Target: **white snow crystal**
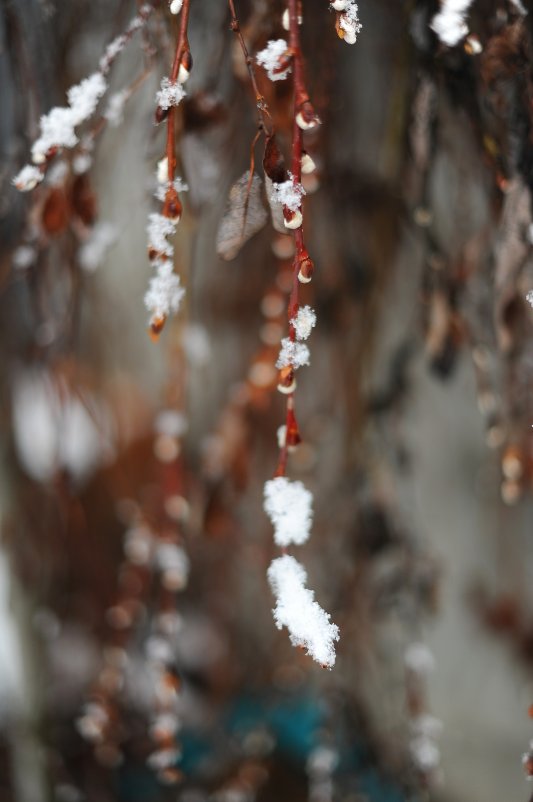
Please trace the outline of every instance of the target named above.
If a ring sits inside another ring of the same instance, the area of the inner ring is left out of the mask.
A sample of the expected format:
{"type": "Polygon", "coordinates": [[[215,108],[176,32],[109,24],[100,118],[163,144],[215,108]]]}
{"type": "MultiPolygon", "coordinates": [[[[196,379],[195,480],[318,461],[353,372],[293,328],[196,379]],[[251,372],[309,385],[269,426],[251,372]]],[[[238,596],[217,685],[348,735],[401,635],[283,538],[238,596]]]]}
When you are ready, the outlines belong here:
{"type": "Polygon", "coordinates": [[[302,366],[310,364],[310,355],[309,348],[304,344],[300,342],[291,340],[287,337],[282,339],[281,344],[281,349],[275,366],[280,369],[289,365],[296,369],[302,366]]]}
{"type": "Polygon", "coordinates": [[[166,110],[174,106],[178,106],[185,95],[185,91],[179,82],[172,83],[168,77],[164,77],[161,82],[160,90],[156,94],[156,100],[158,105],[161,109],[166,110]]]}
{"type": "Polygon", "coordinates": [[[167,237],[173,236],[176,231],[176,223],[167,217],[158,213],[152,213],[149,215],[147,228],[148,238],[148,248],[157,252],[170,258],[173,256],[174,250],[173,246],[167,241],[167,237]]]}
{"type": "Polygon", "coordinates": [[[320,664],[330,668],[334,665],[336,656],[334,644],[339,638],[339,628],[330,621],[330,615],[326,613],[314,599],[314,593],[305,587],[307,576],[304,567],[291,556],[285,555],[272,561],[268,571],[268,579],[276,599],[276,606],[273,612],[276,625],[279,629],[287,627],[292,645],[306,648],[308,654],[320,664]]]}
{"type": "MultiPolygon", "coordinates": [[[[169,180],[159,182],[154,194],[157,200],[164,202],[165,200],[166,194],[170,186],[169,180]]],[[[174,189],[179,193],[186,192],[189,188],[187,184],[181,177],[177,177],[173,183],[174,189]]],[[[166,162],[166,158],[164,161],[166,162]]]]}
{"type": "Polygon", "coordinates": [[[533,290],[530,290],[526,295],[526,299],[529,304],[533,307],[533,290]]]}
{"type": "Polygon", "coordinates": [[[274,540],[278,546],[285,547],[292,543],[300,545],[308,540],[312,522],[312,495],[300,481],[291,481],[285,477],[277,477],[266,482],[264,488],[264,509],[271,521],[274,528],[274,540]]]}
{"type": "Polygon", "coordinates": [[[170,11],[173,15],[177,15],[181,10],[183,4],[183,0],[171,0],[170,5],[169,4],[170,11]]]}
{"type": "Polygon", "coordinates": [[[256,55],[256,62],[265,69],[270,80],[273,81],[284,80],[291,71],[291,65],[279,73],[275,71],[279,64],[281,57],[287,52],[288,45],[285,39],[278,39],[276,40],[270,40],[265,48],[256,55]]]}
{"type": "Polygon", "coordinates": [[[468,27],[466,23],[466,18],[469,8],[472,4],[473,0],[443,0],[440,11],[434,17],[429,25],[443,43],[449,46],[455,46],[468,32],[468,27]]]}
{"type": "Polygon", "coordinates": [[[32,158],[35,163],[42,163],[45,159],[47,152],[53,147],[74,147],[78,141],[74,128],[89,118],[95,110],[99,100],[108,88],[106,82],[101,72],[96,72],[68,90],[67,95],[69,105],[65,107],[54,107],[47,114],[42,116],[40,122],[40,136],[34,143],[32,147],[32,158]]]}
{"type": "Polygon", "coordinates": [[[293,318],[291,322],[294,327],[297,339],[300,340],[304,340],[308,338],[312,329],[316,324],[316,314],[310,306],[307,305],[303,307],[300,307],[295,318],[293,318]]]}
{"type": "Polygon", "coordinates": [[[36,185],[42,181],[44,176],[40,169],[37,166],[26,164],[13,179],[12,182],[19,191],[31,191],[36,185]]]}
{"type": "Polygon", "coordinates": [[[168,317],[170,313],[176,313],[179,308],[181,300],[185,293],[185,291],[181,285],[179,276],[173,272],[172,263],[160,261],[158,264],[156,276],[150,280],[149,288],[145,295],[144,300],[145,305],[152,314],[151,321],[168,317]]]}
{"type": "Polygon", "coordinates": [[[80,82],[80,84],[72,86],[67,92],[67,96],[69,103],[74,125],[78,125],[91,116],[95,110],[99,100],[103,95],[107,88],[107,84],[103,76],[100,72],[96,72],[80,82]]]}
{"type": "Polygon", "coordinates": [[[273,183],[271,200],[281,204],[291,211],[295,212],[299,209],[303,195],[306,195],[305,190],[301,184],[295,181],[294,176],[289,172],[287,181],[280,183],[273,183]]]}

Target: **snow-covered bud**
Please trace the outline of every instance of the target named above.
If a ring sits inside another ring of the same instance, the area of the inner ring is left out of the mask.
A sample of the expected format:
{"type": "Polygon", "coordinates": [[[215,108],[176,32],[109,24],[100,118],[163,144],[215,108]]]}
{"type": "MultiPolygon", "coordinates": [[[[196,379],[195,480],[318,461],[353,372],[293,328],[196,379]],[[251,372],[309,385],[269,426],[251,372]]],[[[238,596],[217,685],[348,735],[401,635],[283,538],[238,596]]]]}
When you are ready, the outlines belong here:
{"type": "Polygon", "coordinates": [[[344,11],[346,8],[348,4],[348,0],[332,0],[331,5],[332,8],[337,11],[344,11]]]}
{"type": "Polygon", "coordinates": [[[277,387],[278,391],[284,394],[290,394],[296,389],[296,381],[293,368],[290,366],[285,366],[280,370],[279,381],[277,387]]]}
{"type": "Polygon", "coordinates": [[[275,81],[284,80],[291,70],[292,62],[292,58],[286,40],[281,39],[270,40],[265,48],[256,55],[256,62],[265,69],[270,80],[275,81]]]}
{"type": "Polygon", "coordinates": [[[30,191],[42,181],[44,176],[43,172],[38,167],[31,165],[25,165],[13,179],[12,184],[20,191],[30,191]]]}
{"type": "Polygon", "coordinates": [[[169,8],[171,14],[176,15],[180,12],[183,4],[183,0],[171,0],[169,8]]]}
{"type": "Polygon", "coordinates": [[[314,161],[309,154],[304,151],[301,158],[301,170],[302,174],[307,175],[315,171],[316,165],[314,161]]]}
{"type": "Polygon", "coordinates": [[[183,54],[181,58],[178,74],[177,80],[179,84],[183,84],[189,79],[190,73],[192,69],[192,56],[190,51],[186,50],[183,54]]]}
{"type": "Polygon", "coordinates": [[[293,211],[284,206],[283,210],[284,224],[286,228],[293,230],[298,228],[302,225],[303,219],[302,214],[300,210],[293,211]]]}
{"type": "Polygon", "coordinates": [[[354,44],[362,28],[358,15],[358,5],[352,0],[347,0],[341,9],[337,3],[332,3],[332,6],[338,11],[343,12],[338,15],[336,23],[336,30],[339,37],[348,44],[354,44]]]}
{"type": "Polygon", "coordinates": [[[348,44],[355,44],[357,38],[356,33],[354,28],[350,27],[350,28],[344,30],[344,34],[343,41],[348,44]]]}
{"type": "Polygon", "coordinates": [[[312,130],[320,125],[321,121],[309,100],[305,100],[301,105],[296,115],[296,124],[303,130],[312,130]]]}

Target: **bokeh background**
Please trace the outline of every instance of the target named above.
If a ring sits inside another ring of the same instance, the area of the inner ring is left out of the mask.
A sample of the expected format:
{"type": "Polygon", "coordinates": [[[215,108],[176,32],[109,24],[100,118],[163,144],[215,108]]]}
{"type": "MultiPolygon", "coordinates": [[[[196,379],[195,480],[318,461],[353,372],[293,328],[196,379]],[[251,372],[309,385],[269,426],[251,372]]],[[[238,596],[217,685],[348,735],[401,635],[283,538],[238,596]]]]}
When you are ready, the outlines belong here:
{"type": "MultiPolygon", "coordinates": [[[[93,71],[104,48],[137,12],[132,0],[3,0],[0,6],[0,432],[0,797],[3,802],[254,802],[526,801],[530,792],[520,761],[533,734],[531,718],[533,645],[531,540],[533,315],[525,296],[533,286],[531,188],[533,177],[532,14],[524,16],[512,0],[475,0],[468,18],[470,34],[455,48],[442,47],[428,25],[440,5],[430,0],[360,0],[361,34],[353,47],[338,40],[328,2],[304,0],[303,46],[311,95],[324,124],[307,143],[319,169],[307,185],[306,240],[317,270],[304,295],[319,317],[310,341],[312,363],[299,374],[297,409],[304,442],[290,459],[290,473],[315,492],[313,537],[299,552],[319,600],[342,630],[335,668],[324,672],[275,629],[265,571],[274,553],[270,525],[262,509],[262,487],[276,467],[276,431],[285,416],[273,366],[284,324],[289,244],[267,224],[229,262],[218,257],[216,243],[230,188],[246,170],[256,125],[254,100],[224,1],[191,0],[190,42],[194,65],[177,129],[178,171],[190,185],[176,239],[176,266],[188,290],[183,309],[154,343],[148,335],[143,298],[150,272],[145,230],[166,133],[154,123],[154,95],[171,62],[177,23],[162,1],[113,66],[110,92],[132,89],[120,119],[105,119],[106,100],[75,150],[58,155],[35,193],[19,194],[10,182],[27,158],[42,113],[64,102],[66,89],[93,71]],[[169,766],[150,759],[161,743],[153,721],[169,709],[180,730],[162,746],[176,751],[169,766]]],[[[244,0],[236,7],[251,53],[281,35],[283,3],[244,0]]],[[[286,153],[289,145],[291,85],[259,78],[286,153]]]]}

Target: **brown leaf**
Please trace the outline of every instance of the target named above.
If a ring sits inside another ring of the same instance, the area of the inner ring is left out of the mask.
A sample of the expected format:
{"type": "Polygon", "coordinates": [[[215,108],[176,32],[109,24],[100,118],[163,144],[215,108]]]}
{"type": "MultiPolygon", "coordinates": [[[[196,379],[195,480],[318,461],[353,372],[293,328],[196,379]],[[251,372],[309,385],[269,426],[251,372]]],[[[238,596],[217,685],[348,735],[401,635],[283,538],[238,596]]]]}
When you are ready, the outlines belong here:
{"type": "Polygon", "coordinates": [[[250,183],[249,177],[250,173],[246,171],[231,188],[229,195],[227,208],[217,233],[216,246],[218,255],[225,260],[231,260],[237,255],[244,244],[266,224],[268,216],[261,198],[261,180],[259,176],[254,174],[250,183]]]}

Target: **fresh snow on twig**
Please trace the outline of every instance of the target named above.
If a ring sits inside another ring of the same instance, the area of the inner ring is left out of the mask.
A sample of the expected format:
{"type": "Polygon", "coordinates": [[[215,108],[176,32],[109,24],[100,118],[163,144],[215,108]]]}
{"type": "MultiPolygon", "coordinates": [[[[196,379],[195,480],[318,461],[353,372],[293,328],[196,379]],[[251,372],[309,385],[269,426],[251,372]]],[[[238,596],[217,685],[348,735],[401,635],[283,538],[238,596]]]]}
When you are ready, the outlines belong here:
{"type": "Polygon", "coordinates": [[[336,656],[334,644],[339,638],[339,628],[330,619],[330,615],[326,613],[314,599],[314,592],[304,587],[308,576],[302,565],[291,556],[285,555],[272,561],[268,571],[268,579],[276,599],[276,606],[273,612],[276,625],[280,630],[284,625],[288,630],[290,639],[293,645],[305,648],[310,656],[323,666],[330,668],[334,665],[336,656]]]}
{"type": "Polygon", "coordinates": [[[306,194],[305,190],[301,184],[295,181],[294,176],[289,172],[288,174],[289,178],[285,182],[272,184],[272,200],[281,204],[291,211],[296,212],[301,205],[302,197],[306,194]]]}
{"type": "Polygon", "coordinates": [[[153,250],[159,254],[164,255],[170,259],[174,253],[174,249],[172,244],[168,242],[167,238],[173,236],[176,231],[176,223],[164,215],[157,213],[150,213],[148,219],[147,233],[148,235],[148,249],[153,250]]]}
{"type": "Polygon", "coordinates": [[[312,522],[312,495],[300,481],[291,481],[285,477],[277,477],[266,482],[264,488],[264,509],[271,521],[274,528],[274,540],[278,546],[285,547],[292,543],[300,545],[308,540],[312,522]]]}
{"type": "Polygon", "coordinates": [[[467,13],[474,0],[443,0],[440,11],[434,16],[430,24],[432,29],[443,43],[449,46],[455,46],[468,32],[468,27],[466,23],[467,13]]]}
{"type": "Polygon", "coordinates": [[[276,71],[280,64],[280,60],[289,47],[285,39],[278,39],[276,40],[270,40],[265,48],[256,55],[256,62],[265,69],[270,80],[275,81],[284,80],[292,70],[290,65],[280,71],[276,71]]]}
{"type": "Polygon", "coordinates": [[[101,72],[96,72],[72,87],[67,91],[68,107],[55,107],[40,119],[40,135],[32,147],[32,159],[37,164],[45,161],[46,155],[52,148],[61,147],[72,148],[79,142],[74,128],[86,120],[93,114],[100,99],[107,89],[107,84],[101,72]]]}
{"type": "Polygon", "coordinates": [[[304,340],[308,338],[312,329],[316,324],[316,314],[310,306],[306,305],[307,306],[300,307],[296,315],[291,321],[295,331],[296,336],[298,340],[304,340]]]}
{"type": "Polygon", "coordinates": [[[180,82],[171,82],[168,77],[164,77],[161,81],[160,89],[156,94],[156,100],[158,105],[161,109],[165,110],[178,105],[186,94],[180,82]]]}
{"type": "MultiPolygon", "coordinates": [[[[170,188],[170,184],[168,180],[166,180],[160,183],[159,183],[154,193],[154,195],[159,201],[164,202],[167,193],[169,188],[170,188]]],[[[177,177],[173,182],[173,188],[179,193],[186,192],[190,189],[187,184],[181,177],[177,177]]]]}
{"type": "Polygon", "coordinates": [[[304,344],[297,341],[293,341],[287,337],[282,339],[281,344],[281,349],[275,366],[279,369],[290,366],[296,369],[302,366],[310,364],[310,355],[309,348],[304,344]]]}
{"type": "Polygon", "coordinates": [[[25,165],[13,179],[12,182],[19,191],[30,191],[39,183],[43,180],[44,176],[40,169],[32,165],[25,165]]]}
{"type": "Polygon", "coordinates": [[[181,285],[179,275],[173,272],[172,262],[160,260],[157,264],[156,275],[150,281],[148,290],[145,295],[144,300],[146,307],[151,313],[151,322],[158,320],[167,318],[171,313],[177,313],[182,299],[185,293],[184,289],[181,285]]]}

